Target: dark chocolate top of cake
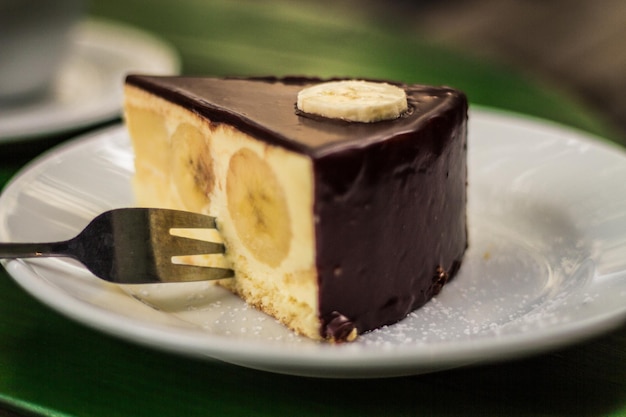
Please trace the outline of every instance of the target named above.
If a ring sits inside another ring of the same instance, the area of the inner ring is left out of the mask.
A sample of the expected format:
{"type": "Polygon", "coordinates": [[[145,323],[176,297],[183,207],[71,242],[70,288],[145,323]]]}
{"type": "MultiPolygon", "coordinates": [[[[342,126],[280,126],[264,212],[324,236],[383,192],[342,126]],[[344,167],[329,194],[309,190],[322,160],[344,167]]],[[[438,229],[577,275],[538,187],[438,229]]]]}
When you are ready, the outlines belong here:
{"type": "Polygon", "coordinates": [[[154,93],[203,116],[214,123],[228,123],[247,133],[272,143],[315,157],[320,157],[341,149],[366,146],[415,131],[430,119],[445,110],[457,107],[461,101],[465,106],[466,98],[462,92],[448,87],[438,87],[392,83],[401,87],[406,91],[409,108],[399,119],[369,123],[349,122],[304,114],[296,110],[297,93],[305,87],[328,80],[299,77],[277,78],[273,77],[255,78],[220,78],[128,75],[126,83],[154,93]]]}

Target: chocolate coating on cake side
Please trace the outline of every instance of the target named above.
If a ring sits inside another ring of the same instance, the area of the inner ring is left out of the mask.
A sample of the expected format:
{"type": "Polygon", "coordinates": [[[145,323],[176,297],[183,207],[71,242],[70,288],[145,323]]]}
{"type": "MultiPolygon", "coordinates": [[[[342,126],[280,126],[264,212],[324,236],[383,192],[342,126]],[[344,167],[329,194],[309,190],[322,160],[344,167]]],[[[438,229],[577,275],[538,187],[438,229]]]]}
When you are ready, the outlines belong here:
{"type": "Polygon", "coordinates": [[[351,319],[360,333],[398,321],[433,297],[457,272],[467,245],[466,212],[466,105],[460,97],[457,102],[427,120],[417,129],[368,146],[342,150],[315,160],[316,189],[315,212],[319,219],[316,228],[320,297],[320,313],[324,323],[330,323],[335,312],[351,319]]]}

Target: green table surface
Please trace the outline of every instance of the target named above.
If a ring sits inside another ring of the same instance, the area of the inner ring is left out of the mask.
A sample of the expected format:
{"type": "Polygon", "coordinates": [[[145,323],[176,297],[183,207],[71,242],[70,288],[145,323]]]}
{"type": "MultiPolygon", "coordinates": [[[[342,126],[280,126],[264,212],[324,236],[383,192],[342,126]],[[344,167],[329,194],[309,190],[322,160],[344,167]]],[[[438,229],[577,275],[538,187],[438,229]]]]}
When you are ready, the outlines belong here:
{"type": "MultiPolygon", "coordinates": [[[[97,332],[64,317],[30,297],[0,267],[0,416],[31,415],[84,416],[301,415],[375,416],[442,415],[515,415],[558,416],[569,415],[626,416],[626,324],[608,334],[563,349],[513,361],[451,370],[432,374],[388,379],[354,380],[317,379],[271,374],[208,360],[190,359],[139,346],[97,332]]],[[[466,91],[474,104],[496,107],[568,124],[612,141],[621,137],[604,122],[600,114],[576,101],[564,88],[527,77],[526,72],[476,60],[468,54],[426,42],[357,13],[308,3],[200,1],[113,1],[91,2],[90,14],[143,28],[170,42],[180,53],[184,74],[230,75],[293,74],[362,76],[455,86],[466,91]]],[[[69,137],[59,136],[30,141],[0,144],[0,188],[30,159],[69,137]]]]}

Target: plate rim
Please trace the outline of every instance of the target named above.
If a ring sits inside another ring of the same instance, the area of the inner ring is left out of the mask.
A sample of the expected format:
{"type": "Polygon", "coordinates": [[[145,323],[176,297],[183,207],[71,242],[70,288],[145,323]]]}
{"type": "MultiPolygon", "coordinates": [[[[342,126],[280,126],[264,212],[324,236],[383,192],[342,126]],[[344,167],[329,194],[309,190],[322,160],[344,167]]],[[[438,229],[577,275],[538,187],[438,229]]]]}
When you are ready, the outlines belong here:
{"type": "MultiPolygon", "coordinates": [[[[69,318],[108,334],[151,347],[189,356],[216,359],[252,368],[296,375],[323,377],[370,377],[411,375],[478,362],[482,363],[512,358],[542,352],[595,337],[619,326],[626,322],[626,307],[585,320],[570,322],[539,331],[530,336],[523,334],[509,334],[502,338],[480,338],[473,340],[463,340],[463,350],[448,342],[416,346],[397,346],[392,349],[393,355],[380,355],[380,350],[362,349],[357,345],[328,346],[322,348],[324,357],[320,359],[320,350],[262,349],[258,346],[233,349],[232,338],[207,333],[200,344],[197,336],[177,331],[175,339],[169,332],[164,338],[161,326],[132,318],[121,329],[113,317],[93,321],[92,314],[77,316],[68,306],[74,302],[95,307],[81,300],[76,299],[50,283],[45,282],[64,294],[65,300],[52,300],[35,285],[39,275],[23,260],[4,260],[3,264],[12,279],[39,301],[51,307],[69,318]],[[24,269],[30,270],[34,277],[23,279],[24,269]],[[144,337],[136,337],[139,327],[144,337]],[[68,298],[74,300],[67,305],[68,298]]],[[[617,145],[582,131],[556,123],[505,111],[477,106],[473,106],[470,118],[495,123],[514,123],[530,129],[550,130],[601,148],[612,153],[617,153],[626,161],[626,151],[617,145]]],[[[92,146],[108,134],[123,134],[124,125],[118,124],[79,137],[49,150],[29,163],[7,183],[0,198],[0,202],[17,187],[24,177],[34,175],[50,161],[72,152],[78,147],[92,146]]],[[[0,238],[5,232],[0,227],[0,238]]],[[[106,314],[118,314],[110,310],[106,314]]],[[[0,210],[0,219],[5,211],[0,210]]]]}

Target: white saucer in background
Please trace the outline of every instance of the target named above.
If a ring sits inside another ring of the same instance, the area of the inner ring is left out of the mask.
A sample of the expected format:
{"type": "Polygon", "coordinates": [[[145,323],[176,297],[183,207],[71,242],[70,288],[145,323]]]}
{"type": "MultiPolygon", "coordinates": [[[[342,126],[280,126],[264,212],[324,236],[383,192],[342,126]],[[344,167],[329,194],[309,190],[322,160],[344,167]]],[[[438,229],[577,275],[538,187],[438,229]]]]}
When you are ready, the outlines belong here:
{"type": "Polygon", "coordinates": [[[49,94],[38,101],[23,103],[14,107],[8,106],[0,107],[0,143],[33,139],[39,137],[73,131],[119,117],[121,110],[123,81],[126,74],[130,72],[137,72],[153,74],[175,74],[179,72],[179,56],[172,47],[150,34],[122,24],[98,20],[86,20],[78,25],[72,39],[72,48],[56,82],[49,94]]]}

